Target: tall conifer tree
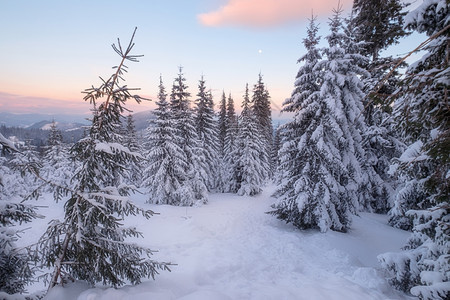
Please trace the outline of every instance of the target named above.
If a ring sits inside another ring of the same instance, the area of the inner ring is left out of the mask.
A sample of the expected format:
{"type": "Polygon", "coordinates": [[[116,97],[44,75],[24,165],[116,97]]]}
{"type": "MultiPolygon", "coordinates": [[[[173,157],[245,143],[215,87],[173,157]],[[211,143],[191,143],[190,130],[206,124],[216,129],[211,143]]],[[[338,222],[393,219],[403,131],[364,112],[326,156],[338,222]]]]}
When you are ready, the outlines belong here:
{"type": "Polygon", "coordinates": [[[357,76],[361,71],[353,60],[352,55],[347,55],[345,48],[346,37],[343,32],[341,15],[342,9],[338,6],[329,22],[331,32],[327,38],[330,47],[323,50],[327,58],[320,61],[316,51],[317,40],[317,31],[313,18],[308,29],[308,37],[304,42],[309,52],[300,60],[306,63],[300,68],[296,82],[296,86],[302,85],[308,82],[308,89],[295,91],[288,107],[298,107],[293,123],[287,126],[283,145],[280,151],[281,160],[282,184],[276,192],[279,201],[274,206],[275,210],[271,213],[300,228],[318,228],[322,231],[328,230],[347,231],[351,222],[351,213],[358,209],[357,192],[359,188],[362,169],[359,160],[364,157],[359,131],[363,126],[360,116],[363,96],[361,83],[357,76]]]}
{"type": "Polygon", "coordinates": [[[263,144],[263,148],[261,152],[261,159],[266,167],[264,178],[267,179],[271,176],[272,172],[271,168],[272,164],[271,161],[271,157],[273,141],[273,130],[271,114],[270,97],[268,90],[266,88],[262,78],[262,74],[259,74],[257,83],[254,85],[252,99],[252,103],[253,109],[261,135],[263,144]]]}
{"type": "Polygon", "coordinates": [[[81,164],[74,177],[74,188],[67,191],[69,198],[64,205],[65,215],[63,221],[53,220],[40,240],[38,247],[44,265],[55,268],[51,275],[49,289],[60,283],[64,283],[69,277],[93,283],[100,282],[117,286],[129,282],[135,284],[140,282],[142,277],[154,277],[158,269],[168,269],[167,264],[157,262],[150,259],[153,250],[126,241],[126,237],[138,237],[142,234],[134,228],[124,228],[122,222],[126,216],[140,214],[148,218],[154,213],[149,210],[145,210],[135,205],[128,197],[132,188],[120,181],[128,161],[138,155],[117,142],[120,138],[119,130],[121,126],[122,113],[127,109],[123,105],[132,98],[139,102],[143,99],[136,95],[131,95],[129,88],[120,85],[125,61],[137,61],[138,56],[132,55],[134,33],[127,48],[121,48],[120,41],[112,47],[121,57],[121,61],[114,73],[108,80],[104,80],[98,88],[93,87],[85,91],[86,95],[84,99],[94,105],[94,114],[88,135],[73,146],[73,153],[81,164]],[[106,98],[97,108],[96,103],[106,98]]]}
{"type": "Polygon", "coordinates": [[[450,295],[450,263],[449,259],[450,247],[450,208],[449,203],[450,195],[450,117],[448,96],[450,72],[449,58],[450,54],[449,42],[450,26],[450,3],[445,0],[427,0],[408,14],[406,26],[430,37],[423,50],[427,52],[409,68],[395,103],[394,112],[399,124],[398,129],[404,137],[408,146],[394,165],[403,183],[397,191],[394,206],[390,213],[390,222],[393,226],[412,230],[413,232],[402,252],[380,255],[379,260],[391,276],[390,281],[395,287],[422,299],[448,299],[450,295]]]}
{"type": "Polygon", "coordinates": [[[217,128],[217,123],[214,114],[214,105],[211,93],[206,92],[205,80],[204,80],[203,75],[199,82],[195,111],[195,120],[197,132],[200,144],[200,150],[203,151],[203,156],[205,157],[206,169],[205,169],[207,177],[205,181],[209,190],[213,190],[216,189],[219,183],[218,179],[219,171],[219,140],[217,128]]]}
{"type": "Polygon", "coordinates": [[[178,76],[175,78],[172,89],[170,104],[171,117],[176,127],[178,136],[177,142],[179,147],[183,149],[186,159],[186,167],[185,171],[188,179],[182,186],[184,196],[181,203],[183,205],[192,205],[199,202],[206,203],[208,198],[206,185],[207,179],[207,168],[204,155],[200,147],[197,133],[195,125],[194,113],[190,106],[190,94],[187,89],[189,88],[185,83],[186,80],[182,72],[182,68],[180,67],[178,76]]]}
{"type": "Polygon", "coordinates": [[[183,149],[179,147],[177,141],[178,137],[174,122],[170,115],[169,104],[161,76],[160,79],[158,99],[156,103],[157,107],[154,111],[155,118],[146,130],[145,137],[145,142],[148,149],[146,156],[149,163],[143,173],[144,177],[143,184],[149,191],[148,203],[178,205],[182,202],[182,185],[187,181],[186,168],[186,158],[183,149]]]}

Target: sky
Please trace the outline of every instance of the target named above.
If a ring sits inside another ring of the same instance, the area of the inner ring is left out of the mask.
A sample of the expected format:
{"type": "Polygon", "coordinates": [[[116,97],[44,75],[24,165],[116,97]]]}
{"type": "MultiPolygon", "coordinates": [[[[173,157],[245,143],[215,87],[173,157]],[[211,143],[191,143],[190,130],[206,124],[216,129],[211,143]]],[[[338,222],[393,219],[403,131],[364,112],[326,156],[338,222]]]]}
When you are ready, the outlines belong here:
{"type": "MultiPolygon", "coordinates": [[[[113,73],[112,67],[120,62],[120,58],[110,46],[119,39],[126,46],[136,26],[134,54],[144,55],[138,63],[129,62],[125,82],[129,87],[141,89],[138,93],[142,96],[155,100],[158,92],[159,77],[161,76],[168,92],[181,66],[193,101],[198,91],[198,82],[203,75],[217,105],[223,92],[232,96],[238,109],[247,83],[253,87],[260,72],[272,98],[272,108],[276,118],[284,100],[291,95],[295,76],[299,67],[296,62],[305,52],[302,43],[312,11],[317,15],[323,44],[328,28],[328,18],[339,1],[329,0],[154,0],[149,1],[83,0],[62,1],[58,0],[0,0],[0,112],[58,114],[89,114],[92,105],[83,101],[83,90],[100,84],[99,76],[107,78],[113,73]]],[[[421,42],[416,38],[408,38],[393,49],[394,54],[403,55],[421,42]]],[[[154,100],[142,104],[128,106],[135,112],[154,109],[154,100]]],[[[352,0],[340,0],[346,14],[350,12],[352,0]]]]}

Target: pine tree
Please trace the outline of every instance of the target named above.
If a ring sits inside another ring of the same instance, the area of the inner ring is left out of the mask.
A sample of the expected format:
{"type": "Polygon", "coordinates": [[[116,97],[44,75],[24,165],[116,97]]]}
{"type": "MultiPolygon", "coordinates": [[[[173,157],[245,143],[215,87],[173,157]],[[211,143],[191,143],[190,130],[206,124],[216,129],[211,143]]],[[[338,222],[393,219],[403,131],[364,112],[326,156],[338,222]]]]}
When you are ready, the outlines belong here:
{"type": "Polygon", "coordinates": [[[450,75],[448,38],[450,31],[450,4],[445,0],[428,0],[407,15],[407,27],[430,36],[424,48],[427,53],[410,67],[400,89],[394,108],[394,113],[399,123],[398,129],[404,137],[408,146],[394,166],[403,182],[396,195],[394,206],[390,213],[390,223],[394,226],[414,231],[402,252],[379,255],[382,265],[391,275],[391,283],[397,288],[423,299],[449,299],[450,267],[449,263],[450,243],[450,216],[449,212],[450,166],[450,133],[448,92],[450,75]]]}
{"type": "Polygon", "coordinates": [[[234,163],[236,160],[236,141],[238,133],[238,122],[236,112],[235,113],[234,101],[230,93],[227,101],[226,128],[226,133],[224,145],[223,169],[223,176],[225,184],[224,191],[229,192],[236,193],[238,190],[238,180],[235,175],[233,168],[234,163]]]}
{"type": "Polygon", "coordinates": [[[182,193],[183,197],[181,205],[192,205],[196,203],[206,203],[208,200],[206,183],[207,181],[206,163],[202,150],[199,146],[199,142],[195,126],[194,113],[190,106],[190,94],[187,90],[188,88],[185,84],[186,80],[182,72],[182,68],[180,67],[178,76],[175,78],[172,89],[170,104],[171,117],[176,127],[178,136],[177,142],[179,147],[183,149],[186,159],[185,172],[188,179],[182,186],[182,193]]]}
{"type": "Polygon", "coordinates": [[[394,107],[394,114],[399,125],[397,129],[402,135],[408,146],[394,165],[404,183],[397,193],[394,207],[390,213],[390,223],[394,226],[406,229],[411,229],[411,220],[404,214],[411,209],[421,209],[428,208],[439,202],[448,201],[450,189],[450,182],[447,175],[449,168],[449,144],[448,91],[448,85],[446,81],[450,72],[448,60],[448,53],[447,38],[445,28],[448,24],[446,17],[449,5],[443,1],[434,2],[426,1],[418,8],[409,14],[408,27],[431,36],[442,33],[432,40],[425,48],[428,53],[409,68],[394,107]]]}
{"type": "Polygon", "coordinates": [[[254,86],[253,91],[252,99],[253,109],[262,138],[263,146],[261,153],[261,159],[267,167],[265,171],[264,179],[267,180],[272,174],[271,166],[272,166],[271,160],[272,146],[273,128],[272,123],[270,101],[270,96],[265,86],[262,79],[262,74],[259,74],[258,81],[254,86]]]}
{"type": "Polygon", "coordinates": [[[398,43],[398,39],[407,35],[403,27],[403,18],[406,13],[402,11],[405,6],[398,0],[381,0],[376,2],[368,0],[353,0],[353,11],[354,17],[353,22],[357,30],[358,40],[366,42],[366,45],[363,54],[364,55],[372,56],[372,60],[376,61],[381,50],[385,49],[390,45],[398,43]]]}
{"type": "Polygon", "coordinates": [[[35,175],[34,171],[38,169],[42,168],[42,163],[41,158],[35,146],[31,144],[31,140],[27,140],[24,144],[19,147],[19,151],[13,153],[12,158],[8,163],[11,167],[13,169],[14,175],[17,181],[14,185],[10,191],[15,195],[20,197],[25,198],[36,192],[38,193],[42,184],[35,175]],[[30,167],[34,168],[34,170],[29,170],[30,167]]]}
{"type": "MultiPolygon", "coordinates": [[[[138,153],[142,152],[141,148],[139,144],[133,116],[132,114],[128,114],[126,118],[126,125],[124,129],[123,138],[123,145],[133,152],[138,153]]],[[[132,185],[140,186],[142,179],[142,171],[140,167],[140,164],[138,160],[133,159],[127,167],[126,174],[126,182],[132,185]]]]}
{"type": "Polygon", "coordinates": [[[227,131],[227,103],[226,99],[225,92],[223,92],[220,104],[220,107],[218,119],[219,125],[218,123],[219,131],[220,154],[222,159],[223,159],[225,152],[224,153],[226,135],[227,131]]]}
{"type": "Polygon", "coordinates": [[[152,211],[139,208],[127,197],[132,188],[121,182],[125,168],[130,159],[139,156],[115,141],[120,140],[119,130],[121,126],[122,113],[126,110],[124,106],[128,100],[133,99],[140,103],[142,97],[135,95],[131,95],[128,87],[119,85],[123,75],[125,61],[137,61],[138,56],[129,54],[133,47],[134,32],[128,47],[123,49],[118,39],[118,46],[113,44],[113,48],[121,57],[121,62],[115,69],[115,73],[107,80],[102,80],[100,87],[86,90],[84,99],[94,105],[93,117],[88,136],[77,142],[72,149],[73,153],[80,162],[80,166],[74,177],[74,188],[66,191],[69,197],[64,206],[65,214],[63,221],[53,220],[40,240],[38,247],[44,266],[54,267],[49,284],[49,289],[71,278],[82,280],[92,283],[101,282],[115,286],[122,285],[126,281],[134,284],[139,283],[142,277],[153,277],[158,273],[158,269],[167,270],[169,265],[151,260],[152,250],[126,241],[126,237],[138,237],[142,235],[137,229],[124,227],[122,221],[126,216],[140,214],[147,218],[153,215],[152,211]],[[96,103],[103,99],[107,99],[96,108],[96,103]]]}
{"type": "Polygon", "coordinates": [[[174,122],[170,115],[168,99],[161,77],[160,80],[158,98],[156,103],[157,107],[154,111],[156,117],[146,130],[145,138],[148,150],[146,157],[149,163],[143,174],[143,184],[149,191],[148,203],[177,205],[182,202],[183,195],[181,189],[187,178],[185,171],[186,167],[186,159],[184,151],[178,145],[176,141],[178,138],[174,122]]]}
{"type": "Polygon", "coordinates": [[[21,231],[13,228],[18,223],[30,222],[37,217],[36,207],[14,201],[8,201],[3,198],[0,202],[0,287],[0,291],[10,294],[21,293],[25,292],[25,285],[30,282],[34,273],[32,265],[32,261],[31,254],[25,249],[18,247],[16,243],[20,237],[21,231]]]}
{"type": "Polygon", "coordinates": [[[264,148],[263,142],[252,107],[250,107],[250,102],[248,84],[247,84],[243,102],[243,110],[240,116],[239,133],[236,142],[236,148],[234,152],[235,161],[233,163],[233,172],[236,183],[237,194],[242,195],[247,195],[252,196],[258,194],[262,191],[262,187],[264,183],[264,177],[267,167],[261,159],[261,149],[264,148]]]}
{"type": "MultiPolygon", "coordinates": [[[[0,291],[8,294],[23,293],[25,290],[25,285],[31,281],[34,271],[32,265],[32,259],[31,254],[27,249],[19,248],[16,243],[20,237],[21,230],[17,230],[13,227],[17,224],[29,222],[38,216],[36,207],[28,204],[21,203],[22,198],[8,195],[3,188],[8,188],[4,186],[10,182],[3,177],[9,177],[11,174],[11,170],[5,166],[6,158],[0,154],[0,236],[0,291]]],[[[2,154],[20,151],[0,133],[0,148],[2,154]]]]}
{"type": "Polygon", "coordinates": [[[343,32],[341,14],[343,10],[339,6],[330,20],[331,33],[326,37],[330,46],[322,51],[327,57],[319,62],[316,48],[317,42],[316,27],[313,18],[308,29],[308,38],[303,41],[309,52],[299,60],[305,62],[298,72],[296,87],[307,84],[305,89],[294,90],[290,106],[299,108],[292,122],[287,125],[283,134],[283,145],[280,151],[282,184],[278,187],[276,194],[278,201],[274,206],[275,210],[270,213],[302,229],[319,227],[322,232],[329,229],[346,232],[351,222],[351,213],[358,209],[357,194],[360,184],[362,169],[359,160],[365,155],[360,145],[361,139],[359,131],[363,125],[359,117],[362,107],[362,86],[357,76],[362,70],[356,66],[353,55],[345,53],[346,36],[343,32]]]}
{"type": "Polygon", "coordinates": [[[58,195],[58,191],[60,187],[70,187],[70,182],[76,168],[75,161],[70,154],[70,146],[64,143],[61,131],[57,127],[54,121],[51,126],[47,146],[44,152],[43,163],[43,167],[41,171],[42,176],[54,184],[46,186],[49,191],[56,191],[55,195],[58,195]]]}
{"type": "Polygon", "coordinates": [[[218,177],[219,173],[219,140],[217,128],[217,125],[214,114],[214,105],[211,93],[206,91],[205,81],[202,75],[198,87],[199,91],[197,95],[195,111],[195,122],[197,130],[197,134],[200,142],[200,148],[203,152],[203,156],[205,157],[207,177],[206,180],[207,186],[209,191],[214,190],[218,187],[219,183],[218,177]]]}
{"type": "Polygon", "coordinates": [[[388,173],[390,161],[399,154],[402,148],[402,144],[396,135],[391,114],[392,108],[386,101],[397,88],[400,73],[396,72],[390,76],[388,81],[382,80],[398,61],[390,57],[380,57],[380,51],[394,44],[398,43],[399,39],[409,34],[403,29],[403,21],[405,13],[401,12],[405,5],[396,0],[385,0],[375,3],[363,0],[354,1],[351,19],[347,21],[347,32],[351,38],[347,47],[353,47],[355,52],[372,58],[364,61],[360,65],[369,71],[369,75],[363,76],[364,90],[368,95],[364,98],[364,115],[367,128],[363,133],[363,146],[366,154],[365,167],[367,176],[365,186],[363,207],[367,210],[385,214],[392,206],[392,197],[396,184],[395,179],[388,173]]]}

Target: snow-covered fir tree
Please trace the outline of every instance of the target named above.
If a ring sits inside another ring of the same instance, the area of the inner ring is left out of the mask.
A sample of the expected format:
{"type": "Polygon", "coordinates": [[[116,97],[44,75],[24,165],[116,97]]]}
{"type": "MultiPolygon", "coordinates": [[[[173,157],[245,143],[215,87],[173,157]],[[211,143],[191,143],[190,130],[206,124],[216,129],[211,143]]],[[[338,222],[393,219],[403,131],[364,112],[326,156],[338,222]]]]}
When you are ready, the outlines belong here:
{"type": "Polygon", "coordinates": [[[205,157],[206,167],[206,176],[207,174],[206,182],[207,186],[210,191],[217,189],[220,181],[218,180],[220,172],[219,171],[219,151],[220,149],[217,123],[215,119],[214,105],[211,93],[206,91],[206,87],[203,75],[199,82],[195,110],[195,125],[200,143],[200,150],[203,151],[203,156],[205,157]]]}
{"type": "Polygon", "coordinates": [[[10,187],[9,191],[15,195],[25,198],[35,192],[39,192],[39,187],[44,183],[39,180],[35,173],[35,172],[39,173],[38,170],[42,168],[42,161],[37,149],[37,147],[31,144],[31,140],[27,140],[22,144],[17,147],[20,151],[14,152],[8,163],[13,171],[13,176],[17,182],[10,182],[14,185],[10,187]],[[33,171],[28,170],[33,166],[33,171]]]}
{"type": "Polygon", "coordinates": [[[143,186],[148,189],[149,196],[148,203],[179,205],[184,197],[182,193],[182,187],[185,183],[187,179],[186,171],[186,158],[183,150],[175,140],[179,139],[174,122],[170,115],[169,104],[167,100],[167,95],[161,77],[160,80],[157,107],[153,112],[156,118],[149,124],[144,137],[147,150],[146,157],[148,164],[143,173],[143,186]]]}
{"type": "Polygon", "coordinates": [[[12,171],[4,164],[7,159],[4,155],[13,152],[19,153],[19,150],[8,140],[0,133],[0,216],[0,291],[8,294],[23,293],[27,284],[31,281],[33,273],[32,260],[31,254],[26,248],[18,247],[16,243],[20,237],[21,231],[14,228],[17,224],[29,222],[38,216],[36,207],[29,204],[22,203],[23,198],[14,196],[6,192],[7,185],[11,183],[7,177],[12,176],[12,171]]]}
{"type": "Polygon", "coordinates": [[[170,98],[170,107],[171,117],[177,131],[178,138],[176,140],[180,148],[184,151],[186,160],[185,163],[185,171],[187,178],[182,187],[182,193],[183,197],[179,205],[192,205],[198,203],[206,203],[208,200],[206,183],[208,179],[206,159],[200,146],[196,129],[193,109],[190,106],[190,94],[188,91],[188,87],[185,83],[186,80],[182,71],[181,66],[178,75],[174,81],[170,98]]]}
{"type": "Polygon", "coordinates": [[[388,80],[384,80],[398,60],[391,57],[380,57],[380,51],[392,45],[398,43],[399,39],[409,34],[403,28],[404,11],[402,12],[404,5],[397,0],[386,0],[375,2],[371,1],[359,0],[354,2],[351,17],[347,22],[347,31],[350,38],[348,46],[353,46],[354,51],[370,58],[362,62],[362,65],[369,73],[363,77],[364,89],[366,96],[364,100],[364,115],[367,128],[362,134],[363,140],[363,146],[366,154],[365,167],[367,178],[363,197],[365,198],[363,205],[366,210],[385,213],[392,207],[393,202],[392,197],[396,184],[395,178],[388,173],[390,161],[402,151],[402,145],[397,136],[393,124],[392,109],[387,100],[397,88],[400,74],[397,70],[389,76],[388,80]]]}
{"type": "Polygon", "coordinates": [[[264,179],[267,180],[272,174],[271,166],[272,166],[271,160],[273,131],[271,112],[270,100],[270,96],[268,91],[266,88],[262,78],[261,72],[258,77],[258,82],[253,86],[252,105],[253,109],[261,135],[263,144],[263,148],[261,152],[261,159],[264,163],[267,168],[264,175],[264,179]]]}
{"type": "Polygon", "coordinates": [[[70,146],[64,143],[61,131],[57,127],[57,125],[54,121],[51,126],[46,148],[45,148],[43,160],[43,167],[40,174],[47,180],[51,181],[53,184],[46,185],[46,188],[51,191],[70,186],[70,182],[76,168],[75,161],[70,153],[70,146]]]}
{"type": "Polygon", "coordinates": [[[227,131],[227,101],[226,96],[224,91],[223,91],[221,99],[220,104],[218,115],[218,120],[219,140],[220,150],[219,154],[220,154],[222,159],[224,156],[224,152],[226,135],[227,131]]]}
{"type": "Polygon", "coordinates": [[[407,35],[403,27],[403,18],[406,13],[403,11],[405,4],[398,0],[380,0],[375,2],[370,0],[354,0],[352,9],[354,17],[352,21],[357,31],[357,36],[358,40],[366,42],[363,51],[363,55],[371,56],[372,60],[376,61],[381,50],[385,49],[390,45],[398,43],[398,39],[407,35]]]}
{"type": "MultiPolygon", "coordinates": [[[[133,114],[129,114],[126,118],[126,123],[123,134],[123,140],[122,144],[126,147],[132,152],[141,153],[142,151],[141,147],[138,140],[136,129],[134,122],[133,114]]],[[[126,172],[125,176],[127,183],[139,187],[142,181],[142,171],[140,166],[140,162],[136,160],[132,160],[128,166],[126,172]]]]}
{"type": "Polygon", "coordinates": [[[448,38],[445,31],[449,23],[448,14],[449,4],[444,1],[425,1],[422,5],[408,14],[406,23],[411,28],[431,36],[441,33],[437,37],[433,38],[425,48],[428,53],[409,68],[395,103],[394,112],[398,125],[397,129],[402,135],[407,147],[394,165],[393,171],[397,169],[403,183],[396,195],[394,208],[390,212],[390,221],[391,225],[405,229],[411,229],[412,220],[404,215],[408,210],[428,208],[441,201],[449,201],[450,182],[447,174],[449,167],[449,150],[447,146],[449,141],[448,96],[448,80],[450,72],[448,62],[448,38]]]}
{"type": "Polygon", "coordinates": [[[403,183],[397,191],[394,206],[390,213],[390,222],[393,226],[406,229],[412,229],[413,233],[402,252],[379,255],[382,265],[391,275],[391,283],[396,287],[422,299],[448,299],[450,295],[450,231],[449,197],[450,185],[450,147],[450,126],[448,98],[449,81],[450,75],[448,38],[450,30],[450,4],[445,0],[426,0],[417,8],[409,13],[406,18],[406,26],[430,37],[424,49],[428,52],[409,68],[394,107],[396,117],[399,122],[398,130],[402,133],[408,146],[394,165],[403,183]]]}
{"type": "Polygon", "coordinates": [[[121,182],[127,164],[131,158],[140,156],[115,141],[120,140],[120,132],[122,114],[126,109],[124,105],[129,99],[142,100],[140,96],[130,94],[130,89],[121,85],[125,60],[136,61],[139,56],[132,55],[134,33],[127,48],[113,44],[113,48],[121,57],[121,62],[115,69],[115,73],[98,87],[93,87],[85,91],[86,95],[84,99],[92,103],[94,107],[92,123],[87,136],[76,143],[72,149],[73,154],[81,163],[74,177],[74,187],[66,191],[68,198],[64,206],[64,220],[52,220],[37,247],[40,254],[40,260],[44,266],[53,268],[49,283],[49,289],[70,279],[84,280],[92,284],[100,282],[117,286],[127,283],[138,284],[143,277],[153,277],[158,273],[158,269],[168,269],[167,264],[151,260],[152,250],[127,241],[128,237],[138,238],[141,234],[135,227],[124,227],[123,220],[126,216],[140,214],[148,218],[153,215],[152,211],[139,208],[128,197],[132,187],[121,182]],[[103,101],[97,108],[96,103],[103,101]]]}
{"type": "Polygon", "coordinates": [[[362,85],[357,75],[363,71],[355,63],[353,54],[346,53],[345,46],[347,37],[344,33],[341,15],[342,9],[338,6],[329,22],[331,32],[327,37],[329,47],[322,50],[327,59],[319,60],[316,47],[318,41],[317,30],[313,18],[308,29],[308,38],[303,41],[308,52],[300,61],[304,61],[304,65],[299,70],[296,81],[296,87],[304,85],[305,89],[295,89],[289,107],[299,107],[293,121],[287,125],[283,138],[284,143],[280,151],[280,160],[281,184],[276,192],[279,201],[274,205],[275,210],[271,212],[279,218],[291,223],[300,228],[320,228],[321,232],[329,229],[346,232],[351,222],[351,213],[357,211],[359,207],[357,193],[361,185],[362,169],[360,161],[364,156],[361,141],[360,130],[364,127],[361,115],[363,94],[362,85]],[[292,104],[297,100],[299,104],[292,104]]]}
{"type": "Polygon", "coordinates": [[[22,293],[25,291],[25,286],[31,281],[33,274],[32,257],[27,248],[18,247],[16,243],[20,237],[21,231],[14,228],[15,224],[30,222],[37,217],[36,207],[28,204],[24,204],[14,200],[1,199],[0,202],[0,286],[0,292],[4,292],[9,294],[22,293]]]}
{"type": "Polygon", "coordinates": [[[273,164],[272,168],[275,172],[275,174],[279,166],[280,162],[279,156],[278,155],[279,151],[281,148],[281,125],[278,123],[274,129],[273,137],[272,154],[272,164],[273,164]]]}
{"type": "Polygon", "coordinates": [[[243,109],[239,119],[239,133],[236,142],[236,148],[234,151],[235,160],[232,165],[232,169],[237,186],[237,194],[242,195],[247,195],[252,196],[258,194],[262,191],[262,187],[264,183],[264,177],[268,166],[263,164],[267,163],[261,159],[261,149],[264,149],[263,141],[254,112],[250,104],[248,84],[247,84],[242,105],[243,109]]]}
{"type": "Polygon", "coordinates": [[[229,192],[236,193],[238,190],[238,180],[235,175],[233,168],[234,163],[236,160],[236,141],[238,133],[238,121],[237,116],[235,110],[234,101],[230,93],[227,100],[226,119],[226,134],[224,144],[223,171],[223,178],[225,184],[224,189],[225,192],[229,192]]]}

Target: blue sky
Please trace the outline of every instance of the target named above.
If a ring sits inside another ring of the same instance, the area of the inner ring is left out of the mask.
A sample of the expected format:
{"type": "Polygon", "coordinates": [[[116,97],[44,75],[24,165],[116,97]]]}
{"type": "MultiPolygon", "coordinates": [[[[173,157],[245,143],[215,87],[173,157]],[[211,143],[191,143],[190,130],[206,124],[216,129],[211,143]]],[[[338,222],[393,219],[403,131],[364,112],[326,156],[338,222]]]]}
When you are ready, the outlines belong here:
{"type": "MultiPolygon", "coordinates": [[[[214,0],[92,1],[56,1],[46,0],[36,1],[0,0],[0,67],[0,111],[23,113],[29,112],[74,114],[89,113],[90,105],[83,102],[81,91],[99,83],[98,76],[107,77],[112,73],[111,67],[119,62],[119,58],[110,47],[119,36],[124,45],[128,42],[134,27],[138,27],[135,39],[134,54],[144,54],[139,63],[129,63],[129,73],[125,78],[129,87],[140,87],[143,96],[155,99],[160,73],[168,91],[178,71],[178,67],[182,65],[193,100],[197,91],[198,81],[203,74],[208,87],[212,89],[216,104],[223,90],[234,97],[236,104],[240,105],[246,82],[252,87],[261,71],[272,98],[273,110],[277,110],[285,98],[290,96],[298,66],[295,61],[303,54],[302,40],[305,35],[307,20],[312,8],[319,16],[322,39],[327,33],[327,20],[338,1],[274,0],[214,0]]],[[[419,40],[408,39],[392,51],[401,54],[419,44],[419,40]]],[[[152,102],[143,105],[130,107],[135,111],[142,111],[153,107],[152,102]]],[[[341,1],[348,12],[352,1],[341,1]]]]}

